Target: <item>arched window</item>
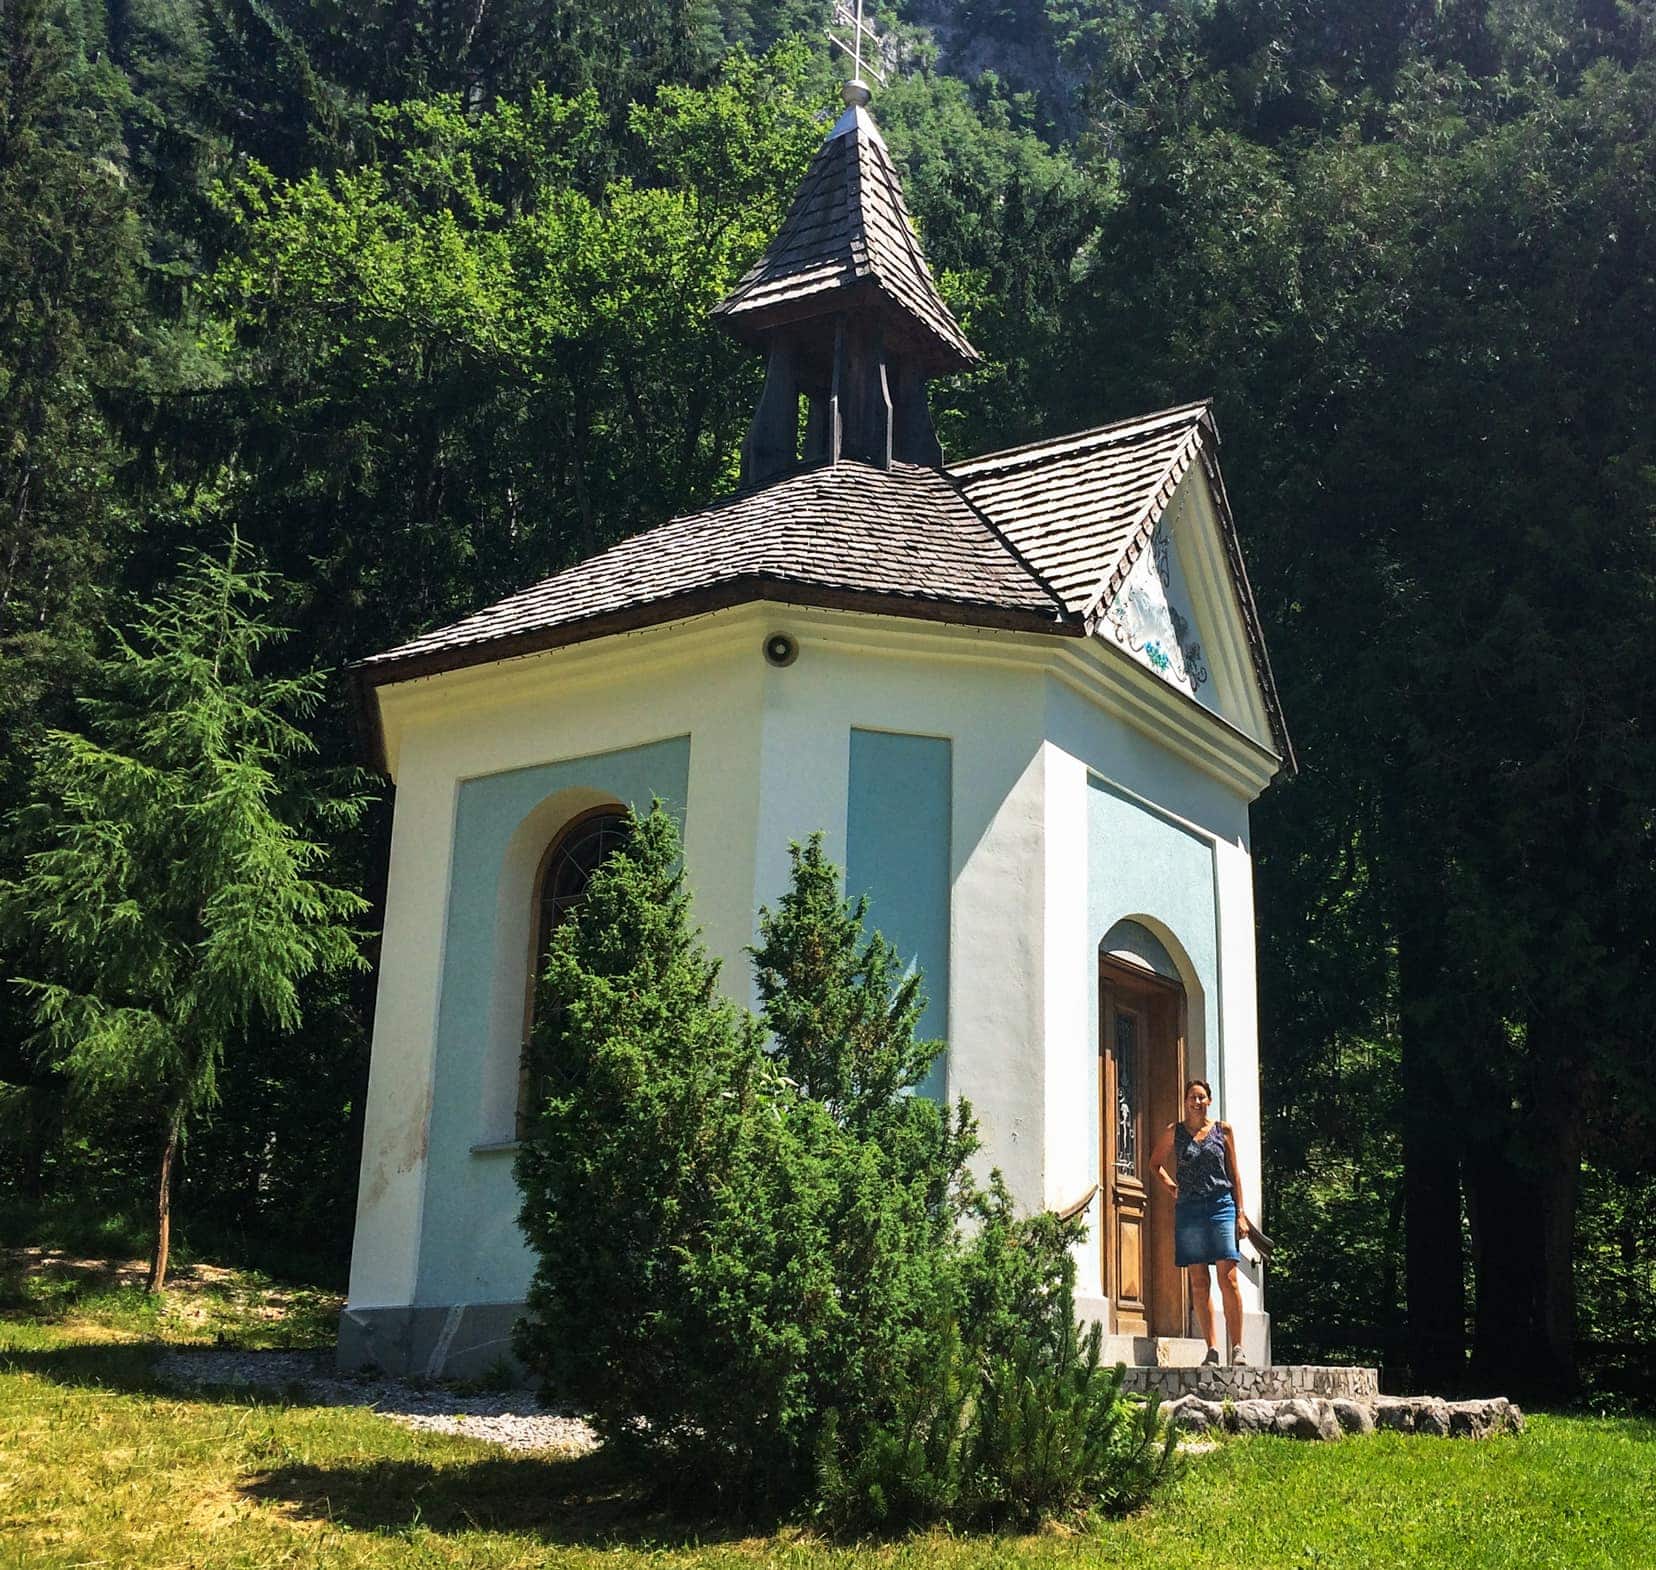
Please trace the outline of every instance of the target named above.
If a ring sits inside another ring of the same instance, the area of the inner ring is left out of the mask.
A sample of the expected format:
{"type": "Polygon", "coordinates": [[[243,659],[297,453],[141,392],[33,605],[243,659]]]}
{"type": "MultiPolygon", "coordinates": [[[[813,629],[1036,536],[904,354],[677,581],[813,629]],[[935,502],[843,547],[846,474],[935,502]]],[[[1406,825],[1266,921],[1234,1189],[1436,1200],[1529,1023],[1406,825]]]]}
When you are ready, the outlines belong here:
{"type": "Polygon", "coordinates": [[[559,924],[581,903],[594,871],[629,837],[629,819],[619,807],[605,806],[586,811],[564,826],[545,853],[535,879],[533,902],[533,940],[520,1065],[517,1123],[519,1137],[523,1136],[532,1103],[530,1082],[529,1053],[538,983],[546,965],[551,939],[559,924]]]}

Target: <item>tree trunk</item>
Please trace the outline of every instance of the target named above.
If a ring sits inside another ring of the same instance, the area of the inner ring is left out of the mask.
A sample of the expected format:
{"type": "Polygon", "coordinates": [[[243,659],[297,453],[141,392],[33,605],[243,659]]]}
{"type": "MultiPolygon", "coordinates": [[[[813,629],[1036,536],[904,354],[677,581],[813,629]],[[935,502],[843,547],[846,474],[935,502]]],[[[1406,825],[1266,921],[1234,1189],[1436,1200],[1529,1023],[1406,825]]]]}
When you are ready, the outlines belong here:
{"type": "Polygon", "coordinates": [[[1472,1366],[1479,1379],[1504,1393],[1551,1399],[1567,1396],[1576,1385],[1574,1253],[1583,1123],[1589,1085],[1580,1050],[1581,1007],[1561,1004],[1557,987],[1541,986],[1526,1025],[1527,1072],[1499,1098],[1513,1109],[1489,1134],[1474,1157],[1479,1221],[1475,1243],[1478,1309],[1472,1366]]]}
{"type": "Polygon", "coordinates": [[[1573,1273],[1575,1230],[1579,1189],[1582,1135],[1580,1107],[1572,1104],[1566,1117],[1557,1118],[1553,1139],[1548,1148],[1540,1182],[1545,1251],[1542,1284],[1542,1334],[1546,1347],[1550,1375],[1563,1393],[1573,1392],[1579,1383],[1576,1361],[1576,1298],[1573,1273]]]}
{"type": "Polygon", "coordinates": [[[1502,1139],[1479,1149],[1468,1164],[1477,1204],[1474,1260],[1478,1295],[1471,1372],[1487,1392],[1554,1399],[1568,1394],[1575,1386],[1573,1250],[1580,1153],[1579,1118],[1573,1093],[1561,1086],[1535,1120],[1547,1131],[1536,1147],[1502,1139]]]}
{"type": "Polygon", "coordinates": [[[1468,1155],[1467,1176],[1477,1219],[1473,1231],[1476,1298],[1471,1373],[1481,1393],[1530,1395],[1539,1353],[1540,1248],[1539,1197],[1534,1173],[1511,1160],[1504,1135],[1495,1132],[1468,1155]]]}
{"type": "Polygon", "coordinates": [[[1406,1345],[1412,1383],[1416,1389],[1458,1387],[1465,1378],[1465,1295],[1460,1193],[1460,1157],[1446,1076],[1442,1070],[1442,999],[1441,932],[1434,918],[1421,912],[1399,933],[1399,978],[1401,997],[1405,1249],[1406,1345]]]}
{"type": "Polygon", "coordinates": [[[1405,1283],[1408,1357],[1412,1382],[1417,1389],[1458,1387],[1465,1379],[1465,1315],[1464,1256],[1460,1209],[1460,1168],[1456,1152],[1446,1148],[1440,1130],[1429,1127],[1431,1119],[1412,1108],[1405,1116],[1405,1283]]]}
{"type": "Polygon", "coordinates": [[[1400,1341],[1401,1319],[1406,1319],[1406,1304],[1398,1304],[1398,1267],[1403,1250],[1406,1183],[1400,1178],[1387,1204],[1387,1227],[1382,1256],[1382,1282],[1379,1300],[1381,1315],[1380,1322],[1387,1335],[1385,1344],[1393,1358],[1400,1341]]]}
{"type": "Polygon", "coordinates": [[[161,1151],[156,1198],[156,1235],[147,1288],[151,1294],[164,1291],[170,1248],[170,1219],[174,1166],[180,1138],[182,1113],[176,1108],[167,1115],[161,1151]]]}
{"type": "Polygon", "coordinates": [[[1539,1205],[1540,1262],[1538,1332],[1545,1363],[1544,1374],[1557,1394],[1570,1395],[1577,1388],[1576,1342],[1575,1237],[1586,1110],[1593,1089],[1581,1049],[1580,1011],[1561,1005],[1549,994],[1546,1006],[1537,1008],[1531,1021],[1529,1045],[1532,1061],[1541,1067],[1532,1145],[1539,1205]]]}

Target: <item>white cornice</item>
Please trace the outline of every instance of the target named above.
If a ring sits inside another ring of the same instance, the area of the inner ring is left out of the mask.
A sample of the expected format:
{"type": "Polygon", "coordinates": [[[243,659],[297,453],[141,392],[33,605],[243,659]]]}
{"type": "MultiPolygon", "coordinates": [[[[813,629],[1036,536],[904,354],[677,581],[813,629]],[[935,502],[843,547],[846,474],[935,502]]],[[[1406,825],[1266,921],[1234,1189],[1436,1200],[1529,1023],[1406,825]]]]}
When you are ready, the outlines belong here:
{"type": "Polygon", "coordinates": [[[464,713],[468,719],[530,699],[585,692],[749,650],[757,662],[766,635],[785,629],[807,647],[812,644],[875,658],[972,664],[1046,674],[1251,801],[1264,789],[1281,765],[1277,755],[1104,640],[915,621],[909,618],[758,601],[644,629],[377,687],[389,769],[395,779],[403,740],[409,729],[464,713]]]}

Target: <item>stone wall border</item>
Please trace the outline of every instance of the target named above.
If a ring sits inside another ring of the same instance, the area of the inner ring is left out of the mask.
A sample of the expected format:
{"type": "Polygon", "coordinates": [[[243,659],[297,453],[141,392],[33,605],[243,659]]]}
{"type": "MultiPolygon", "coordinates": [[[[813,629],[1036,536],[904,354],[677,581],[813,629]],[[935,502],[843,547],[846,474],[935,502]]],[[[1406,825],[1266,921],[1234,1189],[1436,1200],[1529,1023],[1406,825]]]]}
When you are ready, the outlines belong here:
{"type": "Polygon", "coordinates": [[[1372,1367],[1319,1365],[1127,1367],[1124,1389],[1140,1395],[1157,1394],[1167,1403],[1192,1394],[1214,1401],[1257,1399],[1280,1400],[1298,1397],[1347,1398],[1372,1401],[1379,1396],[1379,1371],[1372,1367]]]}
{"type": "Polygon", "coordinates": [[[1438,1437],[1479,1439],[1524,1431],[1523,1412],[1505,1397],[1451,1402],[1434,1396],[1354,1398],[1341,1396],[1330,1399],[1302,1396],[1274,1399],[1215,1400],[1188,1393],[1162,1406],[1167,1418],[1182,1434],[1198,1436],[1216,1432],[1241,1435],[1263,1435],[1325,1441],[1382,1430],[1438,1437]]]}

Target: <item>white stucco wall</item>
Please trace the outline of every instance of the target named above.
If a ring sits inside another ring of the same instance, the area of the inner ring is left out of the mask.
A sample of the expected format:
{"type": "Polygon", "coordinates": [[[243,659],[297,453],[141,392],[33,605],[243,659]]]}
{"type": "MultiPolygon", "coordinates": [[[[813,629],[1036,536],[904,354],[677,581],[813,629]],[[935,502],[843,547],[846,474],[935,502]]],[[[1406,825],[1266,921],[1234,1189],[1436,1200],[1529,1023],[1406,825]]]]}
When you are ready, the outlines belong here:
{"type": "MultiPolygon", "coordinates": [[[[533,863],[557,824],[589,801],[576,790],[526,807],[511,828],[489,915],[493,958],[478,1042],[455,1036],[437,1065],[443,949],[454,866],[456,804],[473,780],[687,738],[686,860],[698,918],[732,997],[752,1001],[748,955],[756,909],[787,887],[789,842],[822,828],[833,859],[845,862],[850,735],[854,729],[949,741],[948,976],[926,976],[927,990],[948,989],[947,1095],[971,1100],[985,1135],[984,1165],[997,1164],[1023,1207],[1068,1205],[1098,1178],[1097,938],[1118,915],[1158,921],[1158,880],[1186,879],[1200,857],[1202,892],[1165,926],[1170,948],[1192,966],[1191,1062],[1214,1076],[1222,1113],[1237,1125],[1252,1204],[1258,1204],[1257,1055],[1247,803],[1271,771],[1261,751],[1167,692],[1154,675],[1113,652],[1059,639],[756,604],[688,622],[387,689],[382,706],[398,793],[350,1300],[354,1307],[516,1299],[528,1279],[506,1149],[515,1090],[533,863]],[[1092,844],[1102,783],[1117,803],[1141,798],[1156,809],[1134,820],[1135,891],[1101,892],[1092,844]],[[798,661],[776,670],[760,656],[765,635],[781,629],[799,640],[798,661]],[[432,1083],[444,1083],[444,1107],[433,1117],[432,1083]]],[[[1081,1262],[1082,1290],[1098,1281],[1096,1237],[1081,1262]]]]}
{"type": "Polygon", "coordinates": [[[950,976],[924,978],[928,991],[947,986],[950,1028],[945,1087],[949,1098],[969,1098],[983,1126],[985,1143],[1020,1201],[1042,1203],[1041,1076],[1038,1050],[1014,1045],[1039,1041],[1041,1031],[1042,877],[1041,675],[1000,661],[993,633],[952,634],[918,649],[911,629],[879,625],[847,631],[846,618],[778,607],[769,623],[796,636],[801,652],[794,666],[767,672],[755,904],[773,901],[788,885],[787,843],[822,827],[830,855],[844,862],[849,737],[853,729],[948,738],[952,748],[950,976]]]}
{"type": "Polygon", "coordinates": [[[572,650],[553,672],[524,661],[393,689],[384,702],[397,794],[349,1296],[353,1308],[448,1300],[489,1301],[521,1298],[530,1263],[517,1235],[509,1150],[528,958],[529,888],[541,852],[558,823],[591,802],[594,793],[575,790],[525,812],[500,871],[486,1026],[466,1046],[466,1063],[444,1069],[461,1102],[432,1119],[441,983],[453,866],[456,805],[465,782],[689,736],[688,795],[701,805],[685,821],[687,863],[704,870],[695,905],[710,949],[736,975],[745,971],[744,945],[750,940],[760,676],[717,628],[669,640],[650,635],[572,650]],[[427,1214],[433,1155],[445,1176],[440,1202],[448,1218],[440,1228],[427,1214]],[[471,1192],[471,1223],[457,1224],[456,1185],[471,1192]],[[514,890],[522,890],[521,932],[513,933],[507,904],[514,890]]]}

